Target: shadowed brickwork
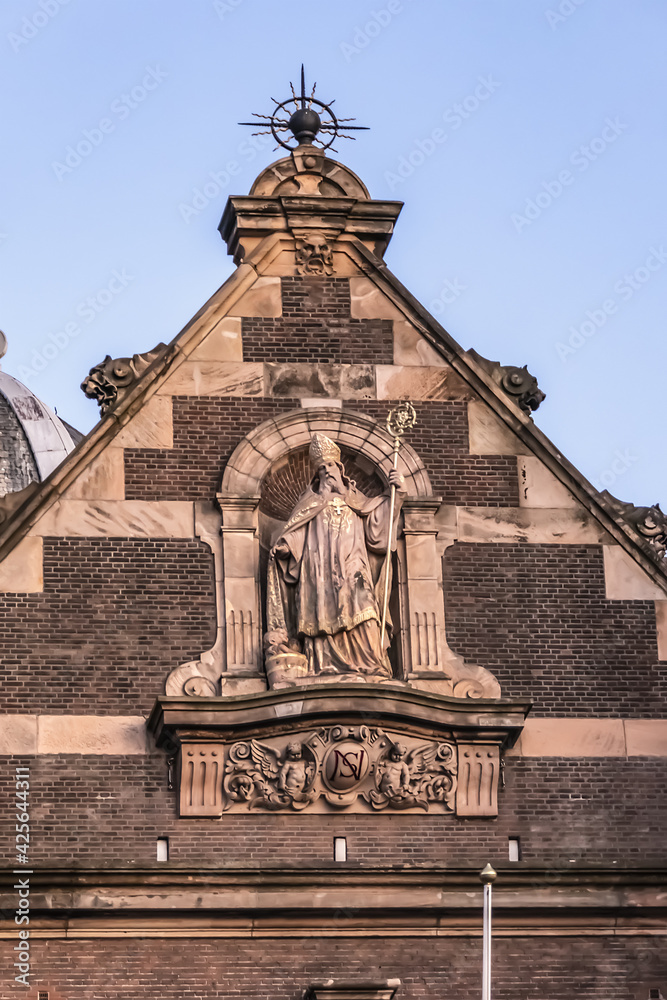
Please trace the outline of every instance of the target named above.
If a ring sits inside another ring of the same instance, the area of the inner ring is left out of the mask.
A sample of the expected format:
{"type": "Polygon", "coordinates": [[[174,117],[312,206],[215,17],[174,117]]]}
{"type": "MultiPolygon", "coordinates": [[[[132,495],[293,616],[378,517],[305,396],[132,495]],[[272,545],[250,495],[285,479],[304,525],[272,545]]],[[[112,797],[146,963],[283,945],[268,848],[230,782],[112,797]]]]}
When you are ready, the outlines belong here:
{"type": "MultiPolygon", "coordinates": [[[[396,1000],[467,1000],[480,994],[480,938],[393,937],[383,945],[372,939],[342,934],[338,937],[233,939],[75,940],[33,940],[32,997],[37,989],[52,991],[53,1000],[82,996],[103,1000],[180,1000],[186,997],[217,1000],[243,996],[263,1000],[301,1000],[309,984],[327,979],[355,981],[401,979],[396,1000]]],[[[662,939],[648,937],[562,938],[495,938],[493,954],[494,999],[502,1000],[646,1000],[650,986],[665,981],[665,964],[662,939]]],[[[0,942],[0,955],[6,958],[5,967],[11,966],[11,941],[0,942]]]]}
{"type": "Polygon", "coordinates": [[[667,704],[667,663],[658,661],[654,603],[650,601],[614,601],[606,600],[602,548],[598,546],[458,543],[446,550],[443,566],[448,644],[456,653],[491,670],[499,679],[505,698],[530,696],[534,704],[532,715],[664,717],[667,704]]]}
{"type": "Polygon", "coordinates": [[[215,637],[215,606],[211,549],[199,541],[175,540],[56,538],[44,540],[44,593],[25,595],[0,594],[0,659],[4,673],[2,697],[3,711],[25,713],[37,710],[58,714],[139,714],[149,711],[170,670],[212,645],[215,637]]]}
{"type": "MultiPolygon", "coordinates": [[[[508,837],[521,837],[522,860],[539,866],[559,862],[649,862],[657,860],[663,831],[667,826],[667,800],[664,795],[664,760],[657,758],[567,760],[506,758],[506,786],[500,793],[500,814],[497,818],[465,819],[451,815],[403,814],[309,814],[279,815],[256,811],[226,815],[221,819],[178,819],[174,793],[167,789],[167,755],[156,751],[150,757],[76,756],[22,758],[20,764],[30,763],[31,803],[31,857],[34,864],[63,863],[72,858],[73,835],[76,843],[75,854],[78,864],[155,862],[156,837],[169,836],[170,859],[174,864],[273,865],[324,865],[332,861],[333,836],[347,837],[349,863],[365,865],[436,863],[481,867],[489,860],[506,862],[508,837]],[[600,843],[600,830],[605,830],[604,850],[600,843]]],[[[2,758],[1,799],[10,794],[14,771],[11,758],[2,758]]],[[[5,824],[2,848],[8,858],[14,832],[5,824]]]]}

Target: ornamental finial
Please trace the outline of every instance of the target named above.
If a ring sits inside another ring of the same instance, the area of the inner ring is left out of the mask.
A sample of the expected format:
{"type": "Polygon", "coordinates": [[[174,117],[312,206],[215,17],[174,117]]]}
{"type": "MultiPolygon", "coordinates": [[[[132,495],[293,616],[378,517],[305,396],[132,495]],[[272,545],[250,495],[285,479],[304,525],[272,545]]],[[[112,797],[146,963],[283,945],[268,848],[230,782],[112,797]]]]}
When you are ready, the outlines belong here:
{"type": "Polygon", "coordinates": [[[252,113],[258,121],[238,123],[249,126],[261,126],[261,130],[252,134],[257,135],[272,134],[278,145],[291,151],[299,146],[319,144],[323,149],[333,148],[332,144],[337,136],[352,139],[356,138],[343,133],[353,130],[368,130],[368,127],[350,125],[354,118],[338,119],[330,107],[334,102],[325,103],[314,97],[317,84],[313,85],[310,95],[306,95],[304,67],[302,63],[301,70],[301,86],[299,95],[290,81],[292,97],[279,103],[272,97],[275,107],[271,115],[252,113]],[[291,132],[297,143],[292,145],[278,134],[291,132]],[[326,142],[317,136],[321,133],[332,137],[326,142]],[[290,116],[290,105],[296,106],[290,116]]]}

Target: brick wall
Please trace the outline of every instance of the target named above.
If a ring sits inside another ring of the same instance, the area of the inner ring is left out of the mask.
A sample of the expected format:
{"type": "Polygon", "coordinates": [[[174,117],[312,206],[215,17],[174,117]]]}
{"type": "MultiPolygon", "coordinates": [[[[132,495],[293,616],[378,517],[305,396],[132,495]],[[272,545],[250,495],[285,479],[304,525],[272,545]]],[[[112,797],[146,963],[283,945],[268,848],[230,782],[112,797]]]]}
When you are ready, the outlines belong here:
{"type": "MultiPolygon", "coordinates": [[[[261,399],[219,397],[175,397],[173,405],[174,448],[169,450],[131,449],[125,452],[126,498],[146,500],[188,500],[211,499],[219,489],[226,463],[242,438],[259,423],[300,406],[299,398],[261,399]]],[[[467,405],[465,401],[434,401],[415,404],[418,422],[409,439],[429,472],[435,494],[448,504],[493,506],[518,505],[518,482],[516,458],[512,456],[470,456],[468,442],[467,405]]],[[[384,425],[390,405],[388,401],[363,400],[346,403],[346,408],[367,414],[384,425]]]]}
{"type": "MultiPolygon", "coordinates": [[[[250,997],[259,1000],[301,1000],[308,984],[330,978],[337,980],[401,979],[396,1000],[467,1000],[480,994],[481,941],[476,938],[435,938],[393,937],[387,940],[340,936],[336,938],[185,939],[79,940],[31,940],[33,968],[31,998],[37,989],[50,990],[50,1000],[68,1000],[80,997],[89,1000],[224,1000],[231,997],[250,997]]],[[[648,937],[495,939],[493,954],[494,999],[508,1000],[646,1000],[650,986],[665,989],[667,972],[661,939],[648,937]]],[[[26,994],[25,989],[5,987],[2,1000],[26,994]]],[[[2,941],[0,951],[9,966],[10,942],[2,941]]]]}
{"type": "Polygon", "coordinates": [[[3,667],[2,711],[25,713],[38,710],[59,714],[138,714],[149,711],[169,672],[181,663],[194,658],[213,644],[215,633],[215,604],[211,550],[199,541],[175,540],[55,538],[44,540],[44,592],[35,594],[0,594],[0,661],[3,667]]]}
{"type": "Polygon", "coordinates": [[[443,569],[448,643],[453,650],[471,662],[485,666],[497,676],[506,697],[528,696],[534,701],[533,715],[575,715],[664,717],[667,706],[667,663],[658,661],[654,603],[650,601],[607,601],[601,546],[458,543],[446,550],[443,569]]]}
{"type": "Polygon", "coordinates": [[[349,278],[286,277],[281,279],[282,303],[282,317],[274,319],[244,318],[242,327],[243,339],[243,356],[245,361],[344,363],[360,362],[374,364],[393,364],[393,325],[390,320],[376,319],[354,319],[350,317],[350,301],[349,278]]]}
{"type": "MultiPolygon", "coordinates": [[[[30,763],[31,861],[36,865],[74,860],[77,864],[155,862],[157,837],[170,837],[170,860],[176,864],[273,865],[322,865],[332,861],[334,835],[347,837],[349,863],[365,865],[428,863],[481,867],[489,860],[502,864],[508,857],[508,837],[521,837],[522,860],[539,865],[575,861],[602,863],[657,862],[662,852],[667,819],[667,800],[664,794],[665,765],[660,758],[566,760],[507,758],[505,787],[500,793],[500,813],[497,818],[465,819],[451,815],[405,814],[273,814],[256,811],[224,815],[222,819],[177,818],[176,794],[167,790],[167,755],[156,751],[148,757],[85,757],[77,755],[1,760],[0,799],[4,805],[12,797],[15,765],[30,763]]],[[[1,834],[3,856],[10,857],[13,833],[7,823],[1,834]]]]}

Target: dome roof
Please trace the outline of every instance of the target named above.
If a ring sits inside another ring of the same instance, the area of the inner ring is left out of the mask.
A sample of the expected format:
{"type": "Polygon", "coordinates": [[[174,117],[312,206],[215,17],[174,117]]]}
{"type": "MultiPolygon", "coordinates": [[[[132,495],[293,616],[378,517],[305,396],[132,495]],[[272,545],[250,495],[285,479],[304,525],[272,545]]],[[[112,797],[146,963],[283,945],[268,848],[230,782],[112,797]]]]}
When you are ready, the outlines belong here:
{"type": "Polygon", "coordinates": [[[43,481],[76,446],[72,435],[62,420],[29,389],[7,373],[0,371],[0,496],[23,489],[32,481],[43,481]]]}

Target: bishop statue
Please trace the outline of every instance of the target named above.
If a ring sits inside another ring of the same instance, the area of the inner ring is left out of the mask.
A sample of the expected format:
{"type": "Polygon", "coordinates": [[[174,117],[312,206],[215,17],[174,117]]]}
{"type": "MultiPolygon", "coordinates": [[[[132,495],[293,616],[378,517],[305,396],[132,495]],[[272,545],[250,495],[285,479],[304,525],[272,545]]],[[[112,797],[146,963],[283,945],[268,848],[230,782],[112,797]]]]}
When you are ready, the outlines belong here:
{"type": "MultiPolygon", "coordinates": [[[[302,662],[304,675],[360,675],[381,679],[393,675],[387,654],[389,639],[381,634],[384,574],[389,542],[390,492],[372,498],[362,494],[345,474],[338,445],[320,433],[313,435],[309,453],[315,477],[299,499],[270,553],[267,584],[267,666],[282,659],[302,662]]],[[[403,477],[394,469],[389,474],[389,487],[396,487],[395,519],[399,514],[403,493],[403,477]]]]}

